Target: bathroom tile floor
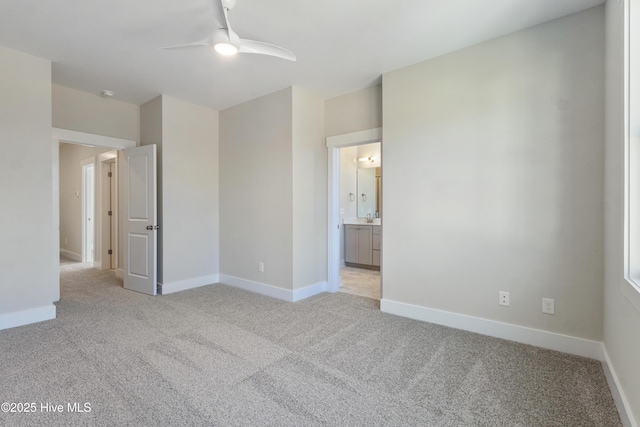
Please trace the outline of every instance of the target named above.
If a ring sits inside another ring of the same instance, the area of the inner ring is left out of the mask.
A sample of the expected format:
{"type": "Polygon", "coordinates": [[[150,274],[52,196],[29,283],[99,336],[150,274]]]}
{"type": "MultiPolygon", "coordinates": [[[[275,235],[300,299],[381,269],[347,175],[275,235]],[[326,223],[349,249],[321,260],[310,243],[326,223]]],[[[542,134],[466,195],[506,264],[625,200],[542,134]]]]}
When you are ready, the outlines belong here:
{"type": "Polygon", "coordinates": [[[338,291],[361,296],[379,300],[381,296],[381,292],[380,271],[371,270],[351,267],[344,267],[340,269],[340,273],[342,280],[342,285],[338,291]]]}

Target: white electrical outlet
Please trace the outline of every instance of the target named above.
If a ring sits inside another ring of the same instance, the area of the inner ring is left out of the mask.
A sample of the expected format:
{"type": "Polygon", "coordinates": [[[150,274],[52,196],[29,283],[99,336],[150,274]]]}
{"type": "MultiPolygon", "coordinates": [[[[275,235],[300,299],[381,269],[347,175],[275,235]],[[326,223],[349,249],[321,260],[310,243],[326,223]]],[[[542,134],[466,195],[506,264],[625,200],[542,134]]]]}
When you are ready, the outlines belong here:
{"type": "Polygon", "coordinates": [[[64,241],[65,246],[67,243],[67,239],[65,236],[64,241]]]}
{"type": "Polygon", "coordinates": [[[503,306],[510,306],[510,293],[508,292],[500,291],[499,294],[499,304],[503,306]]]}
{"type": "Polygon", "coordinates": [[[542,312],[546,314],[555,314],[555,308],[554,299],[547,298],[543,298],[542,301],[542,312]]]}
{"type": "Polygon", "coordinates": [[[264,272],[264,264],[263,262],[259,262],[258,271],[260,272],[264,272]]]}

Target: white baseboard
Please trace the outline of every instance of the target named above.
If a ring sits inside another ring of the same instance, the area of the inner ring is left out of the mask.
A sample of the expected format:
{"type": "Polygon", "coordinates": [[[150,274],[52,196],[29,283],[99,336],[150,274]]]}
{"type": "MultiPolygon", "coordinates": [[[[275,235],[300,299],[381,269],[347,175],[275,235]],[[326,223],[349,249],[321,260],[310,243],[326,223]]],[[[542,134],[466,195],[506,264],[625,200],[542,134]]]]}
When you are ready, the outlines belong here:
{"type": "Polygon", "coordinates": [[[78,262],[82,262],[82,255],[73,252],[65,249],[60,248],[60,255],[62,255],[74,261],[78,262]]]}
{"type": "Polygon", "coordinates": [[[0,314],[0,330],[16,327],[38,322],[55,319],[56,317],[56,306],[52,304],[46,306],[14,312],[2,314],[0,314]]]}
{"type": "Polygon", "coordinates": [[[115,274],[117,278],[119,278],[123,280],[124,276],[124,270],[122,269],[116,269],[115,274]]]}
{"type": "Polygon", "coordinates": [[[638,425],[631,410],[631,406],[622,388],[617,375],[604,344],[601,345],[605,360],[603,362],[605,370],[605,375],[613,396],[614,401],[618,410],[622,423],[624,427],[638,427],[638,425]]]}
{"type": "Polygon", "coordinates": [[[205,276],[167,283],[161,283],[161,289],[162,295],[165,295],[177,292],[195,288],[208,285],[214,284],[219,282],[219,275],[217,274],[205,276]]]}
{"type": "Polygon", "coordinates": [[[285,289],[262,283],[222,274],[220,276],[220,283],[257,293],[274,298],[290,302],[298,301],[326,291],[327,286],[327,282],[320,282],[294,291],[285,289]]]}
{"type": "Polygon", "coordinates": [[[319,282],[315,284],[310,285],[303,288],[297,289],[292,292],[292,302],[296,302],[327,291],[328,286],[328,282],[324,281],[323,282],[319,282]]]}
{"type": "Polygon", "coordinates": [[[527,344],[548,349],[604,361],[603,347],[601,342],[584,339],[536,329],[450,312],[399,302],[386,299],[382,299],[380,303],[381,311],[388,313],[468,331],[527,344]]]}

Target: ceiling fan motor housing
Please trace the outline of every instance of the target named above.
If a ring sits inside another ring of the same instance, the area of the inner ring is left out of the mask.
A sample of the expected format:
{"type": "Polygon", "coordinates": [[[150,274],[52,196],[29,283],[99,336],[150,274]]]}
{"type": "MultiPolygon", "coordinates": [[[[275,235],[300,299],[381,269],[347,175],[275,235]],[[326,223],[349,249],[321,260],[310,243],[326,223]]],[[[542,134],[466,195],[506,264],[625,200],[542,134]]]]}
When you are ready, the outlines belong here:
{"type": "Polygon", "coordinates": [[[221,0],[221,2],[224,8],[228,9],[226,10],[231,10],[235,7],[236,3],[236,0],[221,0]]]}

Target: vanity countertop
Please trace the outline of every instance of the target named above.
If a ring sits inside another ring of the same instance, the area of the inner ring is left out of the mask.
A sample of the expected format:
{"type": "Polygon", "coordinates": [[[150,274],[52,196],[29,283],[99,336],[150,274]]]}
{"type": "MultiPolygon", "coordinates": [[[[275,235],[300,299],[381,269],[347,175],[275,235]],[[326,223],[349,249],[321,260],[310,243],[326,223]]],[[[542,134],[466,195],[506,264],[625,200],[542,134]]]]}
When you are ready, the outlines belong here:
{"type": "Polygon", "coordinates": [[[372,225],[370,226],[376,225],[380,226],[381,224],[381,219],[379,218],[375,218],[373,219],[373,223],[367,223],[367,222],[366,218],[344,218],[343,220],[343,224],[348,225],[372,225]]]}

